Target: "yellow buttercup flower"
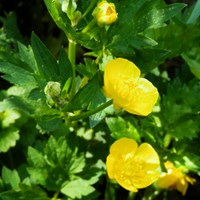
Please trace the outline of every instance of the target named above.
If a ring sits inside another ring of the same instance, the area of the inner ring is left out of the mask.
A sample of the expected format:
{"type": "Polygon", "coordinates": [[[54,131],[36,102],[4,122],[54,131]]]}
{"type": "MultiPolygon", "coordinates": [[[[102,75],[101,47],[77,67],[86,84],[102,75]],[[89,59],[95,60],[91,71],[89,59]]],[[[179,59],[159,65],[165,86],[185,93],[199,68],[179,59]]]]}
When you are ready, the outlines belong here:
{"type": "Polygon", "coordinates": [[[126,138],[121,138],[113,143],[110,149],[110,153],[107,158],[106,163],[107,171],[109,178],[115,180],[124,188],[128,190],[133,192],[137,192],[139,188],[144,188],[150,185],[154,182],[159,178],[160,174],[157,170],[160,164],[159,157],[158,155],[151,145],[147,143],[144,143],[139,146],[135,140],[126,138]]]}
{"type": "Polygon", "coordinates": [[[117,19],[117,15],[118,15],[116,11],[115,6],[113,3],[109,3],[105,0],[104,0],[99,3],[98,4],[94,11],[93,12],[93,16],[96,18],[97,22],[100,26],[105,25],[109,25],[116,21],[117,19]]]}
{"type": "Polygon", "coordinates": [[[134,114],[139,115],[146,116],[151,113],[154,106],[159,96],[157,88],[150,82],[144,78],[140,78],[140,71],[138,67],[133,63],[126,59],[121,58],[117,58],[108,62],[105,68],[104,77],[104,89],[106,97],[112,98],[115,106],[122,108],[128,112],[134,114]]]}
{"type": "Polygon", "coordinates": [[[182,193],[182,195],[184,195],[186,194],[189,183],[192,184],[195,182],[195,179],[192,178],[186,175],[181,168],[176,168],[172,162],[168,161],[164,163],[165,169],[166,167],[167,172],[163,172],[160,177],[156,184],[159,187],[165,189],[175,189],[182,193]]]}

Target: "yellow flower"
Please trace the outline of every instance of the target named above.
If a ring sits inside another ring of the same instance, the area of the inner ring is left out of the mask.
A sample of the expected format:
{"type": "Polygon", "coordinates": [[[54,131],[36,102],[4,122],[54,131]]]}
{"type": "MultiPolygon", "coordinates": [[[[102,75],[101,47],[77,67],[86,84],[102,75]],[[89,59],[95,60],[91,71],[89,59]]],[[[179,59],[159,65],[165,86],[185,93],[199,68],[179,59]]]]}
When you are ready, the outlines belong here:
{"type": "Polygon", "coordinates": [[[110,153],[107,158],[106,163],[107,171],[109,178],[115,180],[124,188],[128,190],[133,192],[137,192],[139,188],[144,188],[150,185],[157,180],[160,175],[157,171],[158,166],[159,168],[160,163],[158,155],[151,145],[147,143],[144,143],[139,146],[135,140],[126,138],[121,138],[113,143],[110,149],[110,153]]]}
{"type": "Polygon", "coordinates": [[[185,195],[189,184],[193,184],[195,181],[196,180],[188,176],[183,172],[181,168],[176,168],[172,162],[168,161],[164,163],[165,169],[166,167],[167,172],[163,172],[160,177],[156,184],[159,187],[165,189],[175,189],[182,193],[182,195],[185,195]]]}
{"type": "Polygon", "coordinates": [[[117,15],[118,15],[116,11],[115,6],[113,3],[109,3],[105,0],[104,0],[99,3],[98,4],[93,13],[93,16],[96,18],[98,25],[102,26],[103,25],[109,25],[116,21],[117,17],[117,15]]]}
{"type": "Polygon", "coordinates": [[[104,89],[106,97],[112,98],[115,106],[122,108],[128,112],[133,114],[145,116],[151,113],[154,106],[158,98],[158,91],[156,87],[150,82],[144,78],[140,78],[140,71],[135,64],[126,59],[121,58],[117,58],[108,62],[105,68],[104,77],[104,89]]]}

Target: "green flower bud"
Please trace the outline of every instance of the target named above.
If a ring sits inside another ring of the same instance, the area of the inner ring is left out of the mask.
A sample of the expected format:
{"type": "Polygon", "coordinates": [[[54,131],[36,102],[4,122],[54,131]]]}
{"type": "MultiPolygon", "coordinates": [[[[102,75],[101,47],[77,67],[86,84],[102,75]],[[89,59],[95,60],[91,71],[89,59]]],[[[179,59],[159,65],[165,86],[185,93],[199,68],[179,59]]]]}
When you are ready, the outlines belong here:
{"type": "Polygon", "coordinates": [[[59,97],[59,96],[61,92],[61,86],[59,82],[55,82],[52,81],[48,82],[44,89],[45,96],[46,94],[47,96],[52,98],[53,99],[59,97]]]}

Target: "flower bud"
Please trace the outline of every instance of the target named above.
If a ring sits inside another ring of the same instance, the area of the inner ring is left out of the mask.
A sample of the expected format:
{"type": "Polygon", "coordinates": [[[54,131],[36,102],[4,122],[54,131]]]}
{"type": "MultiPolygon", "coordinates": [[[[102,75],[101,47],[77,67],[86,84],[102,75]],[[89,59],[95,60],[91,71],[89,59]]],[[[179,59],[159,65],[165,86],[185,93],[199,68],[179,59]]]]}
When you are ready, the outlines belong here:
{"type": "Polygon", "coordinates": [[[49,82],[48,82],[44,89],[44,92],[47,96],[52,98],[52,99],[56,98],[60,95],[61,91],[61,87],[59,82],[55,82],[51,81],[49,82]]]}
{"type": "Polygon", "coordinates": [[[109,3],[105,0],[104,0],[100,2],[94,10],[93,13],[93,15],[96,19],[99,26],[108,25],[109,25],[116,21],[117,17],[118,14],[117,14],[114,3],[109,3]]]}

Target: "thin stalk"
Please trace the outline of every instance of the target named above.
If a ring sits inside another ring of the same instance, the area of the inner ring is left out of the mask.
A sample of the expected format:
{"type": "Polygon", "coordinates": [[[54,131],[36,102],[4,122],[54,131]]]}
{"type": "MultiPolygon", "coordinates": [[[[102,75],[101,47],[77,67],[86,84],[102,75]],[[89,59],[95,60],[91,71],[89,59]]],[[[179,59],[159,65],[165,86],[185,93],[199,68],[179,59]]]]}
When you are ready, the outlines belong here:
{"type": "Polygon", "coordinates": [[[82,113],[78,115],[72,116],[67,119],[70,121],[75,121],[86,118],[101,111],[112,104],[113,102],[113,100],[110,100],[100,106],[92,110],[82,113]]]}
{"type": "Polygon", "coordinates": [[[54,195],[51,200],[57,200],[59,193],[59,191],[57,191],[54,195]]]}
{"type": "Polygon", "coordinates": [[[128,196],[127,200],[134,200],[135,198],[136,193],[130,191],[128,196]]]}
{"type": "Polygon", "coordinates": [[[69,39],[68,53],[68,57],[72,65],[73,75],[72,79],[72,83],[70,93],[70,99],[73,98],[74,94],[75,96],[76,88],[76,67],[75,63],[76,59],[76,42],[73,40],[69,39]]]}
{"type": "Polygon", "coordinates": [[[96,23],[96,19],[92,19],[89,23],[81,32],[82,33],[86,33],[93,29],[93,27],[94,27],[96,23]]]}

